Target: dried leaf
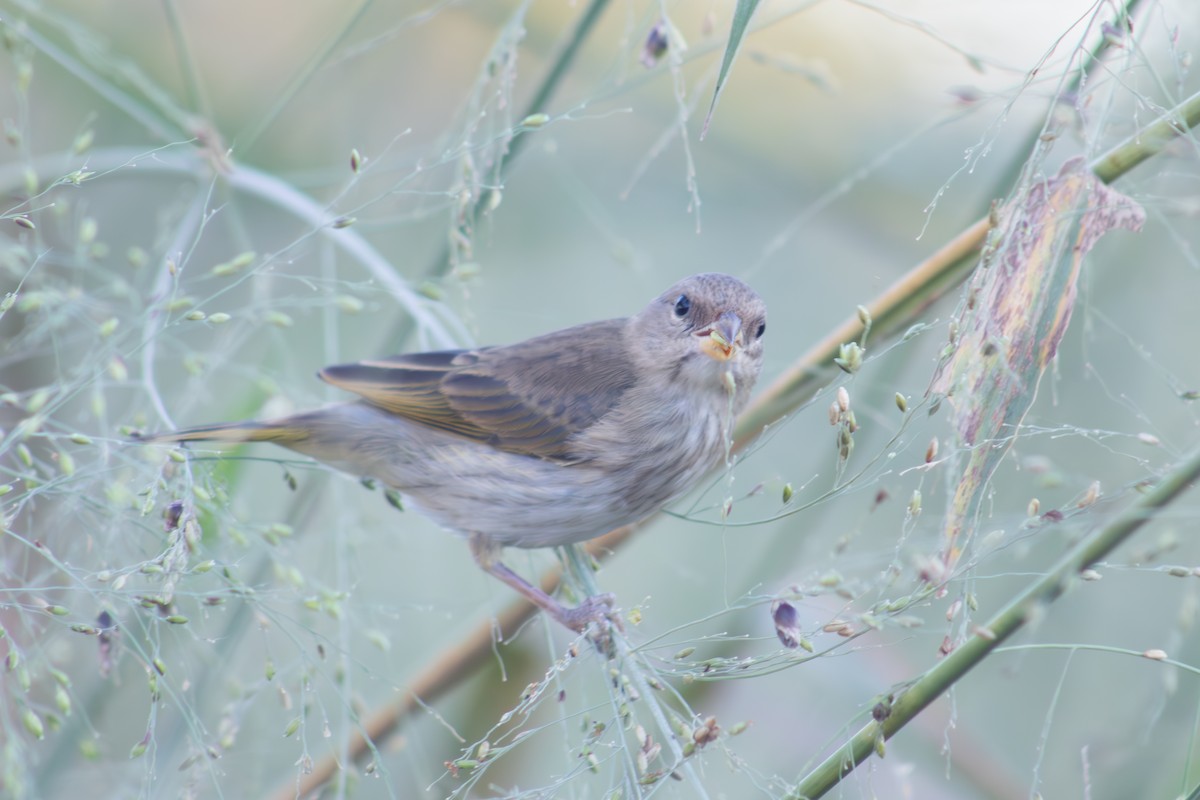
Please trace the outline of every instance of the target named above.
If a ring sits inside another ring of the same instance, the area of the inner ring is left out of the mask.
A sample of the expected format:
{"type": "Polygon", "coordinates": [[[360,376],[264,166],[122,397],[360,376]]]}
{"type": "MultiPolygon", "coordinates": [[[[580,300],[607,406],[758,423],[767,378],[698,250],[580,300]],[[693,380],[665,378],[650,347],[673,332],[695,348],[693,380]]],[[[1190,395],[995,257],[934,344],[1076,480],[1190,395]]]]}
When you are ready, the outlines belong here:
{"type": "Polygon", "coordinates": [[[1117,227],[1139,231],[1146,215],[1139,205],[1097,180],[1080,157],[1066,162],[1057,176],[1037,183],[1003,210],[998,227],[1000,234],[994,256],[978,269],[968,289],[978,300],[957,321],[959,334],[950,357],[942,364],[930,390],[949,398],[959,446],[967,461],[944,523],[946,565],[953,565],[965,544],[962,535],[976,515],[988,482],[1011,445],[1016,431],[1036,396],[1038,383],[1054,356],[1069,323],[1083,257],[1103,234],[1117,227]]]}

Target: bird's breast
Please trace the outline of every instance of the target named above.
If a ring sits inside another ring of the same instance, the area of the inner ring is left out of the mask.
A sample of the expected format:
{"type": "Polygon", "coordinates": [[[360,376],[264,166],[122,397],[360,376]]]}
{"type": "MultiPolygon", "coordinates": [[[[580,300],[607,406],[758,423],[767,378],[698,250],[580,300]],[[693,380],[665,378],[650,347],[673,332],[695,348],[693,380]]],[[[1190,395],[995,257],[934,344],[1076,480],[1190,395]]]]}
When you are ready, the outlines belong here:
{"type": "Polygon", "coordinates": [[[707,397],[685,392],[659,391],[628,397],[619,410],[592,427],[581,440],[579,449],[589,467],[600,470],[611,478],[620,502],[628,508],[631,515],[649,515],[694,487],[701,478],[724,459],[727,454],[735,408],[727,396],[714,395],[707,397]]]}

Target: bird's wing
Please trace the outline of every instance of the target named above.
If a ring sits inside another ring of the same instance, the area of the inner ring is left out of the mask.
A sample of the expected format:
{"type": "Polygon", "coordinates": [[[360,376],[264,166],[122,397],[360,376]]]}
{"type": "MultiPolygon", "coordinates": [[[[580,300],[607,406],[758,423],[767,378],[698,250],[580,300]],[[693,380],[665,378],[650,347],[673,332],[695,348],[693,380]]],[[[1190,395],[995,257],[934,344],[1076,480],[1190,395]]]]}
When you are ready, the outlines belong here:
{"type": "Polygon", "coordinates": [[[421,353],[328,367],[319,374],[327,382],[360,395],[368,403],[416,422],[491,444],[502,450],[558,460],[571,460],[570,440],[609,412],[635,379],[624,337],[624,320],[611,320],[584,325],[503,347],[421,353]]]}

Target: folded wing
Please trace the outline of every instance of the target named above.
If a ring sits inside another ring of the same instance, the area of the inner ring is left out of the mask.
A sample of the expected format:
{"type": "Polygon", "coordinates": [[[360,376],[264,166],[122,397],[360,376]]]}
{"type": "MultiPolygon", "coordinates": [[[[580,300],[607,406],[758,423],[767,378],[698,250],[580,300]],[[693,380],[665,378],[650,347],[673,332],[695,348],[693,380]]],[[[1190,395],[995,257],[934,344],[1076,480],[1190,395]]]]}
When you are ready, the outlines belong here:
{"type": "Polygon", "coordinates": [[[624,334],[624,320],[610,320],[580,326],[504,347],[419,353],[327,367],[319,375],[329,383],[360,395],[366,402],[412,421],[490,444],[502,450],[555,460],[572,461],[571,440],[611,411],[634,380],[624,334]]]}

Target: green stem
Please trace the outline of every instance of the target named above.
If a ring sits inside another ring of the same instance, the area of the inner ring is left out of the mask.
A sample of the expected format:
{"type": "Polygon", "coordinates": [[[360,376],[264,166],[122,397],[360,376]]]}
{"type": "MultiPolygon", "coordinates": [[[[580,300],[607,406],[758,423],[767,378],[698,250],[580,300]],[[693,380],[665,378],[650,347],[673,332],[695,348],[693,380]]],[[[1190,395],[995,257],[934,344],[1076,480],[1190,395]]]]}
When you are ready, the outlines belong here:
{"type": "MultiPolygon", "coordinates": [[[[884,723],[869,722],[851,740],[812,771],[787,796],[796,800],[820,797],[871,754],[879,737],[889,738],[1023,625],[1034,607],[1052,602],[1063,592],[1072,574],[1101,558],[1148,520],[1153,511],[1172,500],[1200,475],[1200,452],[1190,457],[1177,471],[1110,525],[1084,540],[1055,566],[1046,577],[1034,583],[985,626],[986,636],[975,636],[909,687],[893,704],[884,723]]],[[[1091,163],[1092,168],[1099,179],[1109,184],[1200,123],[1200,93],[1195,94],[1091,163]]],[[[763,408],[784,399],[794,403],[816,391],[819,372],[836,354],[836,343],[855,339],[861,324],[855,316],[820,346],[810,353],[788,373],[795,378],[780,386],[771,388],[756,414],[745,414],[738,428],[741,436],[753,436],[768,419],[762,419],[763,408]]],[[[932,301],[931,293],[955,282],[954,277],[965,277],[974,260],[977,247],[953,260],[936,258],[922,265],[883,296],[890,297],[895,293],[906,306],[920,308],[932,301]],[[912,286],[913,275],[924,269],[928,274],[922,286],[912,286]],[[902,283],[907,285],[908,292],[894,292],[902,283]]],[[[980,244],[986,234],[986,220],[982,220],[942,250],[960,249],[965,237],[978,236],[980,244]]],[[[915,319],[888,306],[885,329],[893,333],[904,318],[915,319]]]]}
{"type": "MultiPolygon", "coordinates": [[[[1050,104],[1055,104],[1076,94],[1085,80],[1094,74],[1094,69],[1111,49],[1117,44],[1117,40],[1108,36],[1103,36],[1090,51],[1083,56],[1078,67],[1073,73],[1069,81],[1050,98],[1050,104]]],[[[1008,188],[1019,181],[1025,166],[1031,159],[1027,157],[998,177],[992,196],[999,196],[1007,192],[1008,188]]],[[[1047,124],[1043,125],[1030,131],[1026,139],[1015,149],[1016,153],[1035,154],[1041,149],[1043,153],[1051,144],[1041,142],[1041,137],[1048,132],[1047,124]]],[[[1134,30],[1132,19],[1142,0],[1126,0],[1123,9],[1113,15],[1112,24],[1119,27],[1124,22],[1130,31],[1134,30]]]]}
{"type": "MultiPolygon", "coordinates": [[[[543,113],[602,13],[609,4],[609,0],[592,0],[581,16],[570,38],[565,44],[519,119],[525,119],[534,114],[543,113]]],[[[513,161],[525,147],[528,137],[519,132],[509,144],[507,150],[501,154],[497,172],[502,183],[513,161]]],[[[451,265],[451,251],[448,239],[426,271],[426,278],[430,280],[440,277],[446,273],[451,265]]],[[[395,325],[386,340],[390,342],[403,342],[412,333],[412,321],[407,317],[402,317],[395,325]]],[[[473,206],[471,216],[478,216],[491,200],[491,189],[480,193],[473,206]]]]}
{"type": "Polygon", "coordinates": [[[322,47],[299,71],[293,74],[287,86],[279,93],[270,109],[253,124],[248,126],[236,135],[237,150],[244,152],[248,152],[254,149],[263,133],[276,121],[286,106],[294,99],[333,52],[359,24],[373,4],[368,0],[364,0],[349,16],[335,34],[326,38],[322,47]]]}
{"type": "Polygon", "coordinates": [[[806,776],[786,797],[792,800],[820,798],[874,751],[879,737],[890,738],[1036,615],[1041,608],[1053,602],[1068,589],[1079,572],[1100,560],[1155,516],[1156,512],[1185,492],[1200,476],[1200,450],[1196,450],[1173,472],[1106,526],[1084,538],[1052,567],[1047,574],[1030,585],[990,620],[973,636],[912,684],[891,703],[890,712],[882,722],[872,720],[846,743],[806,776]]]}
{"type": "Polygon", "coordinates": [[[1174,108],[1162,115],[1159,120],[1138,131],[1103,155],[1093,161],[1091,167],[1096,176],[1105,183],[1111,183],[1151,157],[1158,154],[1171,142],[1184,136],[1200,124],[1200,93],[1196,93],[1174,108]]]}
{"type": "MultiPolygon", "coordinates": [[[[350,750],[354,759],[362,756],[368,742],[378,741],[397,728],[414,709],[411,696],[421,697],[428,701],[443,694],[489,660],[494,645],[492,623],[485,621],[465,639],[435,659],[411,681],[403,700],[390,705],[365,720],[363,740],[350,750]]],[[[932,300],[927,293],[932,285],[940,291],[965,275],[966,267],[974,264],[972,240],[982,241],[987,231],[986,219],[959,235],[936,256],[908,275],[908,292],[893,287],[873,304],[872,332],[879,336],[911,323],[932,300]],[[875,307],[886,301],[893,305],[887,317],[874,313],[875,307]],[[933,273],[933,277],[917,275],[923,271],[933,273]],[[888,325],[881,325],[880,319],[889,319],[888,325]],[[896,301],[886,300],[897,294],[896,301]]],[[[763,426],[778,419],[781,414],[793,410],[816,390],[818,377],[836,354],[837,343],[856,339],[862,330],[857,315],[852,321],[855,328],[850,336],[835,330],[825,341],[834,343],[831,352],[825,352],[820,344],[798,360],[778,384],[758,397],[739,420],[735,433],[738,448],[760,433],[763,426]],[[799,376],[794,382],[787,380],[790,375],[799,376]]],[[[535,608],[519,599],[497,613],[501,630],[513,630],[535,613],[535,608]]],[[[318,789],[339,767],[331,757],[318,763],[313,773],[303,782],[301,795],[318,789]]],[[[633,528],[627,527],[592,543],[601,543],[604,551],[616,550],[632,534],[633,528]]],[[[1177,109],[1173,118],[1192,119],[1192,105],[1200,109],[1199,93],[1177,109]]],[[[559,578],[556,569],[542,576],[543,590],[552,591],[559,578]]],[[[295,788],[290,784],[279,791],[278,798],[296,796],[295,788]]]]}
{"type": "MultiPolygon", "coordinates": [[[[986,216],[972,225],[928,259],[911,270],[866,306],[871,315],[873,336],[876,342],[894,335],[918,321],[922,312],[965,278],[973,268],[990,226],[986,216]]],[[[797,361],[760,394],[739,420],[734,436],[739,447],[758,435],[764,428],[811,398],[826,381],[841,344],[859,339],[863,326],[858,315],[850,317],[797,361]]],[[[1111,183],[1200,124],[1200,95],[1199,91],[1092,162],[1091,169],[1102,182],[1111,183]]]]}

